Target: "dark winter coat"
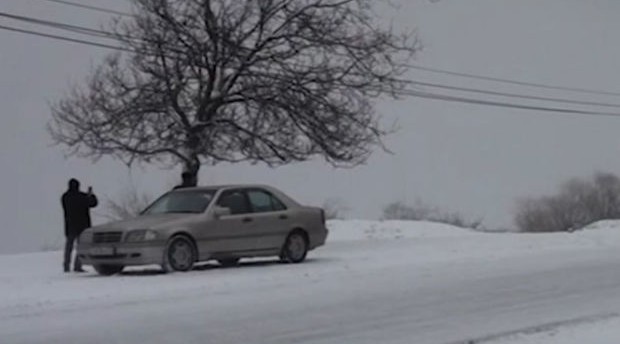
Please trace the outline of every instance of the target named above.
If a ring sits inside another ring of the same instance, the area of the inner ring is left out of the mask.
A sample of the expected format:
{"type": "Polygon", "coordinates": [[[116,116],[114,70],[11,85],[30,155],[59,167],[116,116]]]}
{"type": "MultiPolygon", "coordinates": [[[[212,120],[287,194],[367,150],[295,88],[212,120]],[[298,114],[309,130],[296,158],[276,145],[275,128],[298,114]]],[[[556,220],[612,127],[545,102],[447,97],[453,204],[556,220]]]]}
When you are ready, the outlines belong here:
{"type": "Polygon", "coordinates": [[[95,195],[82,192],[78,190],[69,190],[63,194],[61,200],[64,212],[65,226],[65,235],[68,237],[77,237],[87,228],[91,227],[90,208],[97,207],[98,201],[95,195]]]}

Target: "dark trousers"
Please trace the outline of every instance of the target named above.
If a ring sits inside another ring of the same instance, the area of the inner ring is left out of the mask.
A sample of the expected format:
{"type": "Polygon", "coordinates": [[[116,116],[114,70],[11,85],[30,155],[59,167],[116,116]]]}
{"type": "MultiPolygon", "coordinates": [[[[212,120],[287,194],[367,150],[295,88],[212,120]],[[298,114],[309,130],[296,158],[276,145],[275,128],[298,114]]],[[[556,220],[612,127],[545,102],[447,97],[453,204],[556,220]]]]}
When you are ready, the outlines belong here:
{"type": "MultiPolygon", "coordinates": [[[[66,272],[70,271],[71,259],[74,243],[78,242],[79,236],[67,236],[66,241],[64,255],[64,271],[66,272]]],[[[76,251],[74,262],[74,270],[81,270],[82,268],[81,261],[78,256],[76,251]]]]}

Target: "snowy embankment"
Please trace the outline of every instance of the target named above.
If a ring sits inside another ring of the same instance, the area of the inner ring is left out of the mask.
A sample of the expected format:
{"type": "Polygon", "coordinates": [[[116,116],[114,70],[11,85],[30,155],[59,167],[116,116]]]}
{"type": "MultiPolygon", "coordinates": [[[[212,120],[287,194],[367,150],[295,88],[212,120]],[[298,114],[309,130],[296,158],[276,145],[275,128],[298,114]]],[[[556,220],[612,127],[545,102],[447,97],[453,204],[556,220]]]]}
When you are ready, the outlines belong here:
{"type": "Polygon", "coordinates": [[[591,321],[571,323],[565,325],[561,324],[542,329],[529,334],[525,333],[510,335],[500,339],[486,342],[489,344],[582,344],[586,343],[597,344],[616,344],[620,343],[620,320],[617,315],[613,316],[596,318],[591,321]]]}
{"type": "Polygon", "coordinates": [[[411,248],[416,250],[409,255],[417,260],[428,261],[447,261],[473,258],[478,259],[492,259],[497,258],[549,252],[555,250],[566,250],[614,247],[620,248],[620,221],[602,221],[589,226],[583,230],[567,233],[516,233],[512,232],[498,233],[479,232],[444,224],[425,222],[397,221],[373,221],[335,220],[330,222],[330,242],[397,240],[402,239],[415,239],[410,242],[411,248]]]}
{"type": "MultiPolygon", "coordinates": [[[[134,268],[119,276],[99,277],[91,271],[85,274],[62,274],[61,252],[0,256],[0,337],[3,343],[54,343],[79,342],[100,343],[169,342],[204,343],[207,335],[215,343],[290,343],[449,343],[470,338],[481,338],[478,342],[537,343],[521,332],[541,336],[564,329],[597,334],[590,326],[601,326],[614,333],[615,324],[600,323],[562,322],[573,319],[592,319],[620,311],[620,282],[615,265],[620,258],[620,223],[604,221],[579,232],[547,234],[484,233],[433,223],[389,221],[331,221],[327,246],[310,253],[308,261],[300,265],[282,265],[270,260],[249,260],[237,268],[221,268],[215,264],[203,264],[191,273],[160,274],[156,267],[134,268]],[[558,322],[563,326],[535,327],[558,322]]],[[[607,343],[591,337],[581,342],[607,343]]]]}

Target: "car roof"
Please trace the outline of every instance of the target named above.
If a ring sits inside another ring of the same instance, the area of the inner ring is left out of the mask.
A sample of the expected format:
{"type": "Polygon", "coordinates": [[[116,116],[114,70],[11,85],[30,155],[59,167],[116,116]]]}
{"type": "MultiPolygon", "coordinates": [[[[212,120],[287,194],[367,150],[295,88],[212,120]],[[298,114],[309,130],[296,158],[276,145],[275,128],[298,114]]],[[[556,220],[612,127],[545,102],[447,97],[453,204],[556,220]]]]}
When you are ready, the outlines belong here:
{"type": "Polygon", "coordinates": [[[256,188],[265,190],[270,192],[276,195],[282,201],[283,199],[288,206],[300,206],[302,205],[288,195],[280,190],[278,188],[263,184],[224,184],[222,185],[215,185],[201,186],[182,188],[171,190],[171,192],[178,192],[201,191],[216,191],[230,189],[240,189],[238,188],[249,189],[256,188]]]}
{"type": "Polygon", "coordinates": [[[222,184],[220,185],[208,185],[192,187],[189,187],[177,189],[174,191],[207,191],[225,189],[248,188],[261,188],[263,189],[272,190],[276,188],[267,185],[259,184],[222,184]]]}

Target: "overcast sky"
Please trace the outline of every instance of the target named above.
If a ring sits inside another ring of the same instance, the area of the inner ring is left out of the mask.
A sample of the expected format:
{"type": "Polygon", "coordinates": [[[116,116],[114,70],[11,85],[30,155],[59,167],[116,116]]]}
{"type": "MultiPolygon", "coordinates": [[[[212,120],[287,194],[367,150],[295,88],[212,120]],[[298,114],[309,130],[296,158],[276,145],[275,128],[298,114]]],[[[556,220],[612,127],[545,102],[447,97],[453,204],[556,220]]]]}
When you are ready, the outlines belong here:
{"type": "MultiPolygon", "coordinates": [[[[418,199],[474,217],[483,217],[488,227],[511,227],[515,198],[551,193],[565,178],[587,176],[596,171],[620,172],[620,119],[544,113],[406,98],[398,101],[386,99],[377,104],[379,112],[399,122],[400,130],[385,141],[393,154],[377,151],[365,166],[347,170],[335,170],[319,161],[295,165],[274,170],[262,166],[224,165],[202,168],[201,183],[253,182],[273,184],[305,203],[319,205],[327,198],[341,198],[351,209],[349,217],[377,219],[384,205],[397,200],[412,202],[418,199]]],[[[61,243],[63,230],[59,196],[65,191],[67,179],[74,176],[94,188],[100,198],[116,197],[133,182],[138,188],[157,196],[175,182],[179,172],[150,167],[136,168],[130,171],[118,161],[103,160],[96,163],[75,158],[65,159],[60,147],[52,147],[45,126],[50,117],[48,103],[60,97],[71,82],[79,82],[107,51],[97,48],[0,31],[0,253],[30,250],[61,243]]],[[[620,2],[613,0],[445,0],[435,3],[421,0],[393,1],[402,5],[397,11],[382,11],[385,20],[393,19],[398,27],[417,28],[425,48],[416,58],[419,65],[528,81],[620,92],[619,63],[620,2]]],[[[103,14],[37,0],[1,0],[0,11],[95,27],[110,19],[103,14]]],[[[416,80],[538,95],[620,103],[618,98],[524,88],[413,71],[406,77],[416,80]]],[[[76,0],[82,3],[126,10],[127,2],[123,0],[76,0]]],[[[16,25],[7,19],[0,19],[0,25],[16,25]]]]}

